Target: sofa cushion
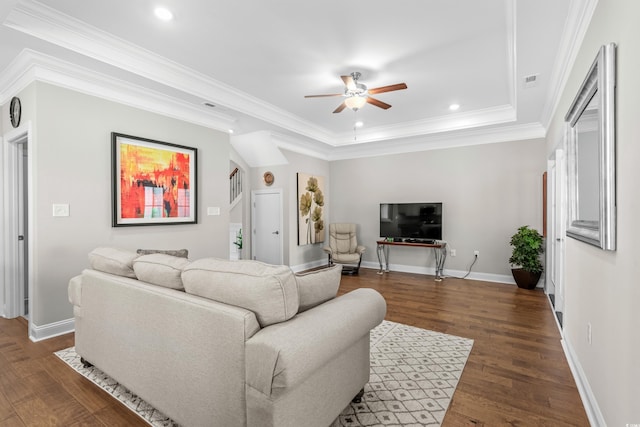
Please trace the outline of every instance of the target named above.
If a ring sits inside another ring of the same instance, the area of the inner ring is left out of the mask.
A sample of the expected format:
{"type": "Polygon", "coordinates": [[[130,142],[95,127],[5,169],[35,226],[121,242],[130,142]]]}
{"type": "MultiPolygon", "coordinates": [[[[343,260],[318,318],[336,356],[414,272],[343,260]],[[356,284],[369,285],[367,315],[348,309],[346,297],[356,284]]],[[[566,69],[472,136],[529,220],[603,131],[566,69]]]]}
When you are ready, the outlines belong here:
{"type": "Polygon", "coordinates": [[[342,265],[336,264],[331,267],[313,271],[306,273],[299,273],[295,275],[297,283],[299,296],[299,312],[305,311],[336,297],[341,278],[342,265]]]}
{"type": "Polygon", "coordinates": [[[91,267],[95,270],[126,277],[133,278],[137,278],[133,269],[133,261],[139,256],[137,253],[123,249],[108,247],[98,247],[89,253],[89,259],[91,267]]]}
{"type": "Polygon", "coordinates": [[[290,268],[286,266],[276,266],[250,260],[233,261],[211,258],[205,258],[194,261],[184,268],[182,275],[182,279],[186,292],[224,303],[244,308],[254,312],[261,327],[285,321],[293,317],[298,311],[299,299],[296,280],[290,268]]]}
{"type": "Polygon", "coordinates": [[[156,285],[180,290],[184,289],[181,277],[182,271],[189,263],[188,259],[181,257],[173,256],[161,253],[154,253],[156,254],[143,255],[134,260],[133,267],[138,280],[150,283],[156,285]]]}
{"type": "Polygon", "coordinates": [[[149,249],[138,249],[137,252],[140,255],[146,255],[159,253],[173,256],[177,257],[188,258],[188,250],[186,249],[171,250],[149,249]]]}

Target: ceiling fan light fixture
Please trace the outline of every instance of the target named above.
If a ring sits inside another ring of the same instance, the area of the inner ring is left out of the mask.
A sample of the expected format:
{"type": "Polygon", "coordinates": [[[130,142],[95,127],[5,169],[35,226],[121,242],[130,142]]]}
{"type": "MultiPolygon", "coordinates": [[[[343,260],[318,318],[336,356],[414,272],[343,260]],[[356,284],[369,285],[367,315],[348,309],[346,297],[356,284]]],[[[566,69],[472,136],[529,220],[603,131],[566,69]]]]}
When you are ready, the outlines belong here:
{"type": "Polygon", "coordinates": [[[358,96],[351,96],[353,97],[349,97],[344,101],[347,107],[355,111],[363,107],[367,102],[366,97],[358,96]]]}

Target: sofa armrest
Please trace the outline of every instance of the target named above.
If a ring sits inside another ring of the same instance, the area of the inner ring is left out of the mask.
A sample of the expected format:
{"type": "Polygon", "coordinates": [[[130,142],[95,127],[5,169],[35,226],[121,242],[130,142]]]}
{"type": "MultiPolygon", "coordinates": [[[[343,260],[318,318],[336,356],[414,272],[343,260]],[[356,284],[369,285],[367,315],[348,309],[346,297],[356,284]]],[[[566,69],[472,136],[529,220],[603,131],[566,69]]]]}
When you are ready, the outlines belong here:
{"type": "Polygon", "coordinates": [[[70,279],[68,286],[68,298],[70,303],[76,307],[81,307],[81,293],[82,279],[82,275],[78,275],[70,279]]]}
{"type": "Polygon", "coordinates": [[[323,251],[329,254],[332,254],[333,252],[332,248],[328,246],[324,246],[326,247],[323,247],[323,251]]]}
{"type": "Polygon", "coordinates": [[[324,365],[368,334],[375,327],[381,323],[386,313],[386,301],[376,290],[362,288],[336,298],[298,315],[291,320],[264,328],[258,332],[246,342],[246,379],[248,385],[268,396],[278,389],[290,388],[305,380],[309,375],[324,365]]]}
{"type": "Polygon", "coordinates": [[[365,252],[366,248],[364,246],[360,245],[358,245],[355,252],[359,254],[361,254],[365,252]]]}

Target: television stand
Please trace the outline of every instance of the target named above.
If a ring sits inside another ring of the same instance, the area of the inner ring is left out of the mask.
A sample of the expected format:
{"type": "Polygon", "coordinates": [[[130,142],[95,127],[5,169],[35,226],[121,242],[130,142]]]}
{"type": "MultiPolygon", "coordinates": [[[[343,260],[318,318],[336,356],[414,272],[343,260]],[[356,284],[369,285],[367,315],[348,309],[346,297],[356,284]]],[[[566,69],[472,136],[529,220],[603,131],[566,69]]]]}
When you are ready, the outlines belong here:
{"type": "Polygon", "coordinates": [[[444,264],[446,251],[446,241],[436,241],[432,243],[406,242],[407,241],[399,242],[395,241],[379,240],[377,243],[377,253],[380,266],[379,274],[384,274],[385,272],[389,272],[389,249],[391,246],[412,247],[432,248],[434,253],[435,263],[435,281],[442,281],[444,264]],[[384,268],[383,265],[383,259],[384,261],[384,268]]]}

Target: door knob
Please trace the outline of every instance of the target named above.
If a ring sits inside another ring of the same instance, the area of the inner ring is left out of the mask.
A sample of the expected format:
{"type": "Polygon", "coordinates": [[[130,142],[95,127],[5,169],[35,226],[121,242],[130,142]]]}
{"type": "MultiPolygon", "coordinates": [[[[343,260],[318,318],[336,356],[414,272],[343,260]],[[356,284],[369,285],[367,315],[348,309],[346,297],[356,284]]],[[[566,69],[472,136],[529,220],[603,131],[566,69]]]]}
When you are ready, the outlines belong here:
{"type": "Polygon", "coordinates": [[[24,236],[23,235],[19,235],[18,237],[18,241],[22,241],[24,240],[24,236]]]}
{"type": "Polygon", "coordinates": [[[277,230],[271,233],[274,234],[278,235],[279,233],[279,231],[277,230]]]}

